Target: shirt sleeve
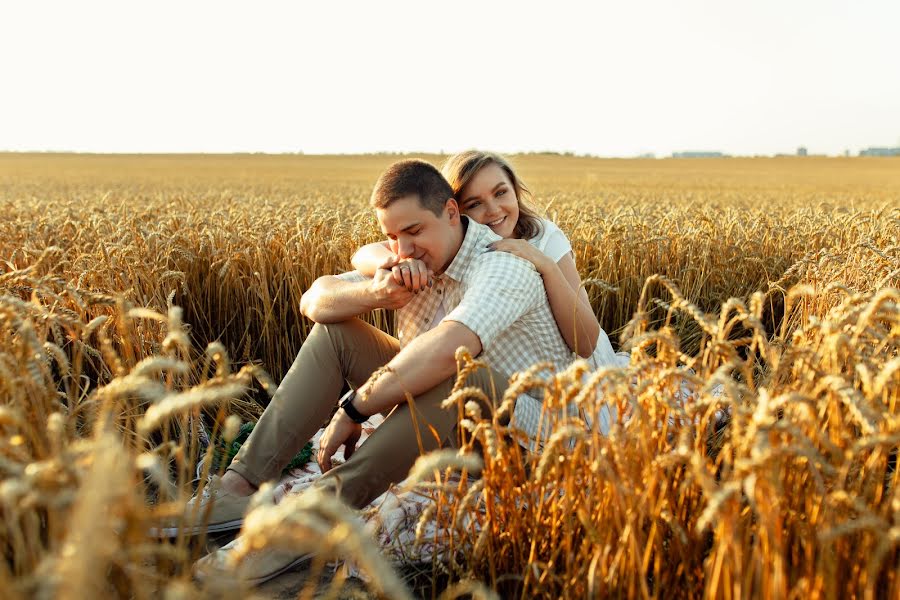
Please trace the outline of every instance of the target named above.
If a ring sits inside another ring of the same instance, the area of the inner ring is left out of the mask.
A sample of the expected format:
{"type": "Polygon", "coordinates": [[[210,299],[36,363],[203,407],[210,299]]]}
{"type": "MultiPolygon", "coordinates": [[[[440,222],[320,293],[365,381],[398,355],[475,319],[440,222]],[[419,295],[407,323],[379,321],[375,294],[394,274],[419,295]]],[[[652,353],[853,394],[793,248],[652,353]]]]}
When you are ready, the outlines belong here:
{"type": "Polygon", "coordinates": [[[571,245],[568,239],[561,229],[553,223],[549,221],[544,221],[543,225],[546,229],[545,235],[546,239],[543,245],[542,251],[555,262],[559,262],[560,259],[572,251],[571,245]]]}
{"type": "Polygon", "coordinates": [[[478,336],[483,348],[487,347],[505,330],[540,302],[545,294],[542,279],[530,262],[505,252],[485,253],[474,267],[474,273],[469,277],[462,300],[444,319],[461,323],[478,336]]]}

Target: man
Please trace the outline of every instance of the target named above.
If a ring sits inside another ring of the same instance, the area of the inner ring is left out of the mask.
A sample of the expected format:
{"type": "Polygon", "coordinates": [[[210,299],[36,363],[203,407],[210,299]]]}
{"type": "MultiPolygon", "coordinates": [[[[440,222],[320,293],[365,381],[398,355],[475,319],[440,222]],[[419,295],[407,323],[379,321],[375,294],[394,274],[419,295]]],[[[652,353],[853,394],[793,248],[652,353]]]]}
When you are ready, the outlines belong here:
{"type": "MultiPolygon", "coordinates": [[[[471,374],[466,384],[480,387],[490,398],[501,399],[509,374],[548,360],[563,368],[572,356],[555,323],[540,276],[529,262],[507,253],[490,251],[487,245],[500,238],[488,228],[461,215],[449,185],[432,165],[420,160],[406,160],[393,164],[377,181],[371,201],[380,225],[400,263],[414,258],[423,262],[434,276],[432,287],[416,295],[395,282],[390,269],[397,263],[384,265],[371,280],[355,273],[320,277],[302,297],[300,310],[316,323],[254,431],[220,481],[192,513],[203,515],[210,500],[209,531],[238,528],[250,497],[262,482],[279,477],[284,464],[312,437],[334,408],[345,379],[353,387],[324,431],[317,460],[325,474],[317,484],[333,491],[351,506],[362,507],[405,477],[417,457],[423,452],[456,444],[457,409],[441,409],[456,379],[455,349],[465,346],[473,356],[481,355],[492,368],[471,374]],[[354,317],[374,309],[397,309],[398,340],[354,317]],[[360,424],[367,416],[392,412],[359,449],[360,424]],[[347,462],[333,468],[331,458],[342,445],[347,462]],[[369,379],[380,368],[380,376],[369,379]]],[[[256,566],[256,572],[243,575],[259,582],[285,569],[289,557],[281,556],[256,566]]],[[[517,409],[515,419],[537,419],[517,409]]]]}

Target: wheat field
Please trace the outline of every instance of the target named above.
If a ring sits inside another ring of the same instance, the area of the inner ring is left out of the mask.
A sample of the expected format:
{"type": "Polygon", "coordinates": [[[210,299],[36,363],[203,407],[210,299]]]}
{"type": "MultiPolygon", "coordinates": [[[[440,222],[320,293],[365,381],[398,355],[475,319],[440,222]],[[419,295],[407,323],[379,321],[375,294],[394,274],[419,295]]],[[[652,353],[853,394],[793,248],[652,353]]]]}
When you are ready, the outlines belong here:
{"type": "MultiPolygon", "coordinates": [[[[895,158],[773,158],[693,160],[609,160],[553,155],[512,156],[541,209],[568,234],[592,305],[616,348],[632,353],[629,368],[602,369],[583,380],[579,363],[547,382],[519,373],[512,388],[543,387],[548,410],[574,400],[589,412],[608,402],[621,416],[607,437],[547,412],[556,433],[541,453],[526,454],[496,418],[465,408],[471,390],[459,389],[452,398],[468,416],[472,454],[485,447],[480,480],[450,479],[455,460],[427,464],[420,484],[436,501],[428,517],[444,524],[446,552],[428,564],[399,569],[387,565],[349,513],[313,496],[286,509],[260,506],[248,535],[260,545],[318,546],[323,556],[353,557],[370,576],[357,588],[335,576],[326,591],[340,595],[476,597],[897,598],[900,594],[900,405],[900,164],[895,158]]],[[[0,586],[6,598],[239,596],[254,592],[237,586],[215,591],[191,583],[190,564],[203,553],[205,539],[162,542],[146,535],[157,518],[177,513],[191,494],[196,465],[212,470],[210,439],[231,439],[237,423],[252,420],[289,366],[311,326],[299,313],[299,298],[317,276],[346,270],[355,247],[380,238],[366,199],[378,174],[398,156],[136,156],[0,154],[0,552],[0,586]]],[[[373,313],[367,319],[390,332],[392,316],[373,313]]],[[[478,361],[461,355],[462,368],[474,368],[478,361]]]]}

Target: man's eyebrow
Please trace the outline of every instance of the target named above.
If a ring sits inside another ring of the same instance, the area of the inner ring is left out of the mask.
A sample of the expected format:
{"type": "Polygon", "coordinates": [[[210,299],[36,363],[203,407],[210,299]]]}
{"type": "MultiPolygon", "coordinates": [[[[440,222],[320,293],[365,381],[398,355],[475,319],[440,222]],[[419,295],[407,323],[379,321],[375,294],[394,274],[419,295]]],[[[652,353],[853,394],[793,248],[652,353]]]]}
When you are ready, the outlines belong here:
{"type": "MultiPolygon", "coordinates": [[[[494,187],[491,191],[492,193],[497,191],[502,186],[506,185],[506,182],[502,181],[495,185],[494,187]]],[[[471,196],[462,201],[465,203],[468,202],[472,200],[479,199],[479,196],[475,195],[476,196],[471,196]]]]}
{"type": "MultiPolygon", "coordinates": [[[[422,224],[420,222],[416,222],[414,223],[409,225],[400,230],[400,232],[406,232],[422,224]]],[[[387,232],[383,232],[387,235],[391,235],[387,232]]]]}

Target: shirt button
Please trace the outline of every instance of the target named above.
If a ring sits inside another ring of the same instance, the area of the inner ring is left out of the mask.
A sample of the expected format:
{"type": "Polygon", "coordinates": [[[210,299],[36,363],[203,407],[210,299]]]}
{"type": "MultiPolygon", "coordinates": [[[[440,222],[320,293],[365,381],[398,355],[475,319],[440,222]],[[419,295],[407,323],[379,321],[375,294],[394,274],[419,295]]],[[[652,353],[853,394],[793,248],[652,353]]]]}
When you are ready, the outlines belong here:
{"type": "Polygon", "coordinates": [[[442,290],[440,289],[438,289],[437,292],[439,295],[442,294],[442,290]]]}

